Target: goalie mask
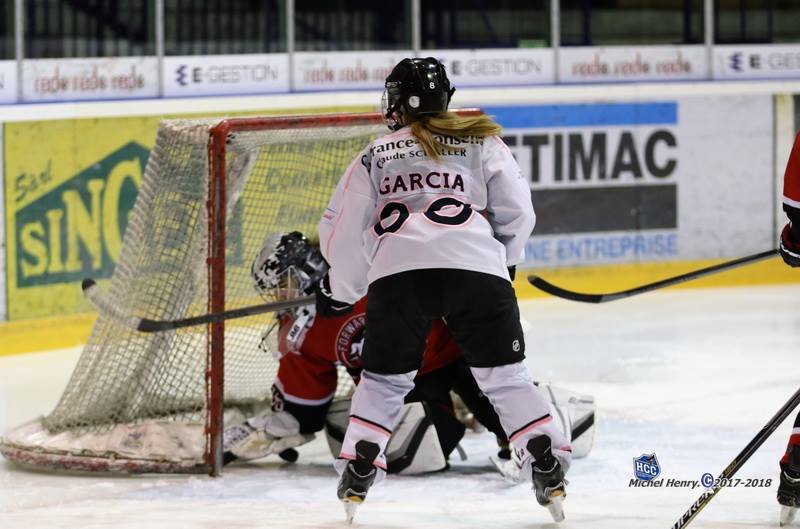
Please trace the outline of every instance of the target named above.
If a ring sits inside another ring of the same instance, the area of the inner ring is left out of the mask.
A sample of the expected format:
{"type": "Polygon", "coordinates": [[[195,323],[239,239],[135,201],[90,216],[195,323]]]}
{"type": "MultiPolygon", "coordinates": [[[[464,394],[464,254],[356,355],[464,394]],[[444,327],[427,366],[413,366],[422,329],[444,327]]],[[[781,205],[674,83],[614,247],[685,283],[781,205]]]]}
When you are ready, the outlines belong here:
{"type": "Polygon", "coordinates": [[[302,233],[295,231],[280,236],[279,240],[270,244],[266,244],[254,261],[252,268],[255,289],[263,297],[269,300],[280,299],[290,299],[312,293],[316,285],[329,267],[318,249],[314,248],[302,233]]]}
{"type": "Polygon", "coordinates": [[[431,56],[427,58],[406,58],[396,65],[385,81],[385,89],[382,101],[382,112],[387,125],[392,130],[396,130],[416,120],[416,116],[427,114],[436,114],[446,111],[455,89],[451,87],[444,66],[431,56]]]}

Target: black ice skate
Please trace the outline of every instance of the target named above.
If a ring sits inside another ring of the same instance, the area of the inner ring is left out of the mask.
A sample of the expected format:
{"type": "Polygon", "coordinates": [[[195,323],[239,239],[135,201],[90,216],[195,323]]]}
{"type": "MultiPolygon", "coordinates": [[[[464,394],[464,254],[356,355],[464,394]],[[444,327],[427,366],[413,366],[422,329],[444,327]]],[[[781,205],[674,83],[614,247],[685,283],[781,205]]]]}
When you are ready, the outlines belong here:
{"type": "Polygon", "coordinates": [[[781,526],[787,525],[793,521],[800,506],[800,448],[795,444],[790,450],[788,463],[782,465],[777,496],[778,502],[781,506],[780,521],[781,526]]]}
{"type": "Polygon", "coordinates": [[[379,454],[380,448],[376,443],[361,440],[355,444],[356,458],[348,463],[340,479],[337,491],[337,495],[344,504],[348,523],[352,523],[357,507],[365,500],[368,490],[374,482],[377,474],[377,467],[372,463],[379,454]]]}
{"type": "Polygon", "coordinates": [[[528,440],[527,449],[534,458],[533,466],[533,486],[538,503],[548,509],[554,521],[559,522],[564,521],[563,501],[566,497],[564,471],[558,460],[552,455],[550,438],[544,434],[528,440]]]}

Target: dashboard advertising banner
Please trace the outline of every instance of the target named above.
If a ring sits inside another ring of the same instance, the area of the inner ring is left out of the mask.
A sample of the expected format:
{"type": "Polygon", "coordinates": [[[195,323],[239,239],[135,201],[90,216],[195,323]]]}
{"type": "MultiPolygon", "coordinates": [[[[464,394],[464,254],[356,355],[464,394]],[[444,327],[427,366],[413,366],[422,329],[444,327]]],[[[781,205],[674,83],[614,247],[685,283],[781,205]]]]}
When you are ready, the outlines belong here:
{"type": "Polygon", "coordinates": [[[772,182],[772,105],[770,96],[730,96],[616,103],[540,105],[483,108],[504,126],[504,137],[530,184],[538,222],[526,251],[526,266],[543,267],[739,257],[772,246],[773,187],[772,182]],[[739,123],[749,123],[746,132],[739,123]]]}
{"type": "Polygon", "coordinates": [[[393,52],[339,52],[335,53],[313,52],[297,52],[294,57],[294,87],[297,91],[364,89],[382,90],[385,79],[397,63],[402,59],[413,55],[410,50],[400,50],[393,52]]]}
{"type": "Polygon", "coordinates": [[[288,56],[284,54],[254,54],[249,55],[179,56],[164,57],[163,64],[164,95],[170,97],[205,95],[231,95],[276,93],[289,91],[289,75],[288,56]]]}
{"type": "Polygon", "coordinates": [[[15,103],[17,100],[17,65],[15,61],[0,61],[0,104],[6,104],[15,103]]]}
{"type": "Polygon", "coordinates": [[[545,84],[553,84],[555,79],[553,50],[545,49],[495,49],[491,50],[422,50],[421,57],[434,56],[446,66],[448,77],[456,87],[466,87],[545,84]]]}
{"type": "Polygon", "coordinates": [[[800,45],[719,45],[714,47],[714,74],[716,79],[787,79],[800,77],[800,45]]]}
{"type": "Polygon", "coordinates": [[[116,58],[46,59],[27,60],[23,62],[23,100],[30,101],[92,100],[147,98],[157,97],[159,91],[156,59],[152,57],[122,57],[116,58]]]}
{"type": "Polygon", "coordinates": [[[706,54],[704,46],[651,46],[621,47],[564,47],[559,50],[559,82],[570,83],[588,83],[638,81],[680,81],[707,79],[706,54]]]}

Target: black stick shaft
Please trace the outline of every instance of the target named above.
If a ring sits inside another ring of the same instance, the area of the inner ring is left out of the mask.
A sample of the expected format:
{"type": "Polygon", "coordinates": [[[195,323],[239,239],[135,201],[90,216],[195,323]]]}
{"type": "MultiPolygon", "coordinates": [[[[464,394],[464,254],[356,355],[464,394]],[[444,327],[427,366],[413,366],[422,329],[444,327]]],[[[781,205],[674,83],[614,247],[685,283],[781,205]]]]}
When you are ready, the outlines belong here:
{"type": "Polygon", "coordinates": [[[84,294],[103,316],[114,320],[124,326],[142,332],[155,332],[171,330],[260,314],[290,309],[315,303],[315,296],[311,295],[292,299],[255,305],[192,317],[173,320],[156,320],[138,317],[132,314],[107,293],[101,290],[94,280],[87,278],[82,281],[82,289],[84,294]]]}
{"type": "Polygon", "coordinates": [[[140,332],[155,332],[182,328],[249,316],[289,309],[314,303],[314,296],[307,296],[288,300],[250,306],[213,313],[177,320],[154,320],[142,318],[137,328],[140,332]]]}
{"type": "Polygon", "coordinates": [[[713,488],[703,493],[671,528],[673,529],[681,529],[687,526],[723,487],[724,480],[731,478],[779,426],[800,403],[800,388],[770,420],[748,444],[731,462],[718,477],[713,488]]]}
{"type": "Polygon", "coordinates": [[[589,303],[601,303],[629,297],[678,284],[766,259],[777,255],[777,248],[725,262],[662,280],[619,292],[600,294],[589,294],[572,291],[556,286],[540,277],[533,275],[527,277],[530,283],[541,290],[555,296],[574,301],[589,303]]]}

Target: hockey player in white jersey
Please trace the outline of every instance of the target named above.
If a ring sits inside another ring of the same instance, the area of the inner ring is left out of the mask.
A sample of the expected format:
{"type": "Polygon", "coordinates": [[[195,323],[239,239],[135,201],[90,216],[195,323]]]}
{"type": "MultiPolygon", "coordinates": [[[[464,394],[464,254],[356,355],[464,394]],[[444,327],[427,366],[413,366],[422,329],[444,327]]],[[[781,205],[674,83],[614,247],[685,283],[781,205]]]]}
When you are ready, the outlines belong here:
{"type": "Polygon", "coordinates": [[[491,400],[525,473],[531,478],[537,501],[548,508],[556,521],[563,519],[564,475],[571,462],[571,446],[550,415],[548,401],[537,391],[523,362],[525,345],[509,269],[519,263],[535,222],[530,190],[514,158],[498,135],[500,127],[487,116],[462,117],[446,111],[453,92],[443,66],[432,57],[401,60],[385,81],[384,116],[393,132],[370,143],[354,160],[341,179],[319,225],[321,248],[332,269],[321,291],[328,296],[327,310],[341,312],[368,292],[369,297],[362,379],[353,397],[349,424],[336,467],[341,475],[337,493],[352,520],[355,507],[365,499],[370,487],[385,477],[385,449],[416,371],[420,368],[426,336],[433,320],[443,317],[459,345],[483,393],[491,400]]]}

